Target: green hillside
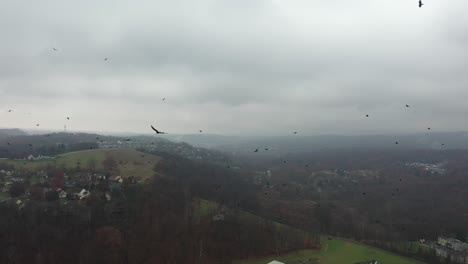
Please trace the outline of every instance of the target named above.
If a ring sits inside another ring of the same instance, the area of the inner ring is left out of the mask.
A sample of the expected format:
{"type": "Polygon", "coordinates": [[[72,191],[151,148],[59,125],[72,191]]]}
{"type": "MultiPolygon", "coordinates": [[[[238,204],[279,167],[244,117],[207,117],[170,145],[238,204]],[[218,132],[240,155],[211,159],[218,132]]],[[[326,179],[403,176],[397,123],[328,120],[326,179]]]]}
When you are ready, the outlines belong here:
{"type": "Polygon", "coordinates": [[[133,149],[97,149],[93,150],[89,150],[72,152],[57,156],[55,160],[26,161],[20,160],[4,160],[0,162],[14,165],[16,170],[22,170],[24,169],[34,171],[44,169],[48,166],[55,166],[65,168],[75,168],[78,164],[83,168],[94,166],[95,170],[99,171],[103,171],[104,169],[102,162],[108,157],[112,157],[117,163],[117,167],[115,173],[124,177],[133,176],[139,176],[143,178],[152,177],[154,174],[153,169],[154,165],[158,163],[160,159],[158,156],[153,155],[140,152],[133,149]]]}
{"type": "Polygon", "coordinates": [[[357,262],[375,259],[382,264],[392,264],[396,263],[401,264],[417,264],[421,262],[396,255],[389,252],[365,245],[355,242],[346,241],[335,239],[332,240],[322,239],[322,250],[301,250],[286,255],[265,257],[246,260],[235,261],[234,264],[264,264],[274,260],[280,261],[287,264],[306,263],[335,264],[351,264],[357,262]]]}

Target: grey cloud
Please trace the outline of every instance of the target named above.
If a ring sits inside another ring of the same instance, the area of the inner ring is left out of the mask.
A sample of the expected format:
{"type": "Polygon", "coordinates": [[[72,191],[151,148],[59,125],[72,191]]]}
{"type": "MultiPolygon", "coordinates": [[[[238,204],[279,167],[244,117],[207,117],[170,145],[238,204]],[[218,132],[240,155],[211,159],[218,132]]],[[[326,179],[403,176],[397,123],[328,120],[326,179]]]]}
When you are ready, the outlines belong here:
{"type": "MultiPolygon", "coordinates": [[[[240,133],[235,129],[242,126],[246,133],[283,134],[295,129],[308,133],[370,133],[417,132],[429,123],[443,131],[468,130],[462,119],[468,114],[466,86],[468,82],[467,18],[463,11],[468,8],[466,1],[438,2],[428,0],[423,9],[408,1],[378,2],[368,0],[350,1],[282,1],[278,0],[228,1],[211,0],[195,1],[83,1],[78,2],[51,0],[29,3],[7,0],[0,3],[0,88],[2,109],[17,107],[31,110],[47,125],[54,128],[62,127],[61,115],[68,111],[75,115],[73,126],[77,130],[116,130],[146,131],[148,122],[157,122],[173,133],[190,133],[202,128],[213,133],[240,133]],[[372,114],[370,120],[362,120],[366,113],[372,114]],[[411,109],[404,109],[405,104],[412,105],[411,109]]],[[[9,126],[30,127],[30,120],[21,115],[11,116],[0,115],[9,126]]]]}

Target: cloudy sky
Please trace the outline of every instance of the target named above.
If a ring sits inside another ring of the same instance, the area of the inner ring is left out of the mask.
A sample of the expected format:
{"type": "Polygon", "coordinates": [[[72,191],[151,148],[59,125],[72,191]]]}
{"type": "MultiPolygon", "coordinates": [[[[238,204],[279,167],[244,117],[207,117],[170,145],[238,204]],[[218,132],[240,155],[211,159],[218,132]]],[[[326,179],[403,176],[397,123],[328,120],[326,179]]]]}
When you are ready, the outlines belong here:
{"type": "Polygon", "coordinates": [[[200,128],[206,133],[227,134],[289,134],[293,131],[311,135],[320,134],[405,133],[432,131],[468,131],[468,0],[439,1],[426,0],[422,9],[418,8],[417,0],[378,1],[374,0],[186,0],[155,1],[85,0],[76,1],[58,0],[0,0],[0,127],[34,128],[38,122],[43,129],[62,129],[65,123],[71,131],[107,131],[148,132],[150,124],[170,133],[197,133],[200,128]]]}

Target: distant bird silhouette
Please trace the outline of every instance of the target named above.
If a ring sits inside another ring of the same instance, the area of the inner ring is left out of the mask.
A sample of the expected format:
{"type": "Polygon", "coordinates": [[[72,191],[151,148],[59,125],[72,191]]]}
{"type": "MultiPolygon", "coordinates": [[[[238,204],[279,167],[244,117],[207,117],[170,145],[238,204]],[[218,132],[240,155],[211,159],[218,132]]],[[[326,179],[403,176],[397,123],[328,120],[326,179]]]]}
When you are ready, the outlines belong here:
{"type": "Polygon", "coordinates": [[[299,132],[295,131],[294,134],[297,134],[299,132]]]}
{"type": "Polygon", "coordinates": [[[162,101],[165,101],[166,99],[167,98],[163,98],[162,101]]]}
{"type": "Polygon", "coordinates": [[[441,146],[445,146],[444,142],[443,144],[442,142],[441,146]]]}
{"type": "Polygon", "coordinates": [[[11,145],[9,141],[7,144],[10,145],[11,145]]]}
{"type": "Polygon", "coordinates": [[[398,141],[396,141],[395,144],[398,144],[398,141]]]}
{"type": "Polygon", "coordinates": [[[198,131],[201,133],[204,131],[200,130],[198,131]]]}
{"type": "Polygon", "coordinates": [[[100,137],[96,137],[97,141],[99,138],[100,137]]]}
{"type": "Polygon", "coordinates": [[[265,151],[268,151],[269,149],[270,148],[265,148],[265,151]]]}
{"type": "Polygon", "coordinates": [[[159,131],[155,128],[154,127],[152,124],[151,127],[157,134],[167,134],[165,132],[159,131]]]}
{"type": "Polygon", "coordinates": [[[29,144],[30,147],[32,147],[32,144],[29,144]]]}
{"type": "Polygon", "coordinates": [[[8,109],[8,112],[12,112],[11,108],[9,111],[8,109]]]}
{"type": "Polygon", "coordinates": [[[68,118],[67,116],[67,120],[70,120],[69,116],[68,118]]]}
{"type": "Polygon", "coordinates": [[[106,61],[109,59],[107,58],[103,59],[106,61]]]}
{"type": "Polygon", "coordinates": [[[426,129],[430,130],[432,128],[429,127],[426,129]]]}
{"type": "Polygon", "coordinates": [[[407,103],[406,106],[407,108],[410,107],[407,103]]]}
{"type": "Polygon", "coordinates": [[[41,124],[36,124],[36,126],[39,126],[41,124]]]}
{"type": "Polygon", "coordinates": [[[51,48],[54,50],[52,51],[57,51],[59,50],[55,48],[51,48]]]}
{"type": "Polygon", "coordinates": [[[423,0],[419,0],[419,8],[420,8],[425,4],[421,1],[423,0]]]}
{"type": "Polygon", "coordinates": [[[368,113],[367,115],[366,113],[366,117],[369,117],[368,113]]]}
{"type": "Polygon", "coordinates": [[[256,148],[254,152],[258,152],[259,151],[258,147],[257,150],[256,148]]]}

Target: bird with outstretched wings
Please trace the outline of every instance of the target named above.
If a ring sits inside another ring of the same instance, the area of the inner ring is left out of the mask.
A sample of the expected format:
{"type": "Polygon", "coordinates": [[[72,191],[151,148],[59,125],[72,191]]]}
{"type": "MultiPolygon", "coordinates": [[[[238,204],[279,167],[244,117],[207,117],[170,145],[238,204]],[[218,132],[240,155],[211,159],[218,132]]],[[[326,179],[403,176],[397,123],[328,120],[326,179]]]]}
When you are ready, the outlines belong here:
{"type": "Polygon", "coordinates": [[[167,134],[167,133],[160,131],[158,131],[152,124],[151,127],[157,134],[167,134]]]}

